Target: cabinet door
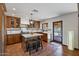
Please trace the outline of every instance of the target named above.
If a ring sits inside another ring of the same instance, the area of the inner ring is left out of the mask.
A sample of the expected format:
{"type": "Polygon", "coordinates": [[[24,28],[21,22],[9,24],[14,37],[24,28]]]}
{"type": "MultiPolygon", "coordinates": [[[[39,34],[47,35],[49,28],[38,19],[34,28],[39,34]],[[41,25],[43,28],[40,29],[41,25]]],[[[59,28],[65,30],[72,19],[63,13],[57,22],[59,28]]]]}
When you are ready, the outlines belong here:
{"type": "Polygon", "coordinates": [[[14,36],[12,35],[8,35],[7,38],[7,44],[13,44],[14,42],[14,36]]]}
{"type": "Polygon", "coordinates": [[[0,15],[4,15],[4,8],[1,4],[0,7],[0,15]]]}
{"type": "Polygon", "coordinates": [[[6,24],[6,28],[11,28],[11,17],[10,16],[6,16],[6,21],[5,19],[6,24]]]}
{"type": "Polygon", "coordinates": [[[40,21],[35,21],[34,24],[35,29],[36,28],[40,28],[40,21]]]}
{"type": "Polygon", "coordinates": [[[47,34],[46,33],[39,32],[37,33],[42,34],[41,38],[43,42],[44,40],[46,43],[48,39],[47,38],[47,34]]]}
{"type": "Polygon", "coordinates": [[[15,28],[19,28],[20,26],[20,18],[16,18],[14,19],[15,23],[14,24],[15,28]]]}
{"type": "Polygon", "coordinates": [[[15,28],[14,24],[15,22],[15,18],[13,17],[11,17],[11,28],[15,28]]]}
{"type": "Polygon", "coordinates": [[[21,42],[21,38],[19,37],[22,35],[18,34],[16,34],[15,33],[14,38],[15,43],[21,42]]]}
{"type": "Polygon", "coordinates": [[[16,17],[8,16],[6,16],[6,22],[5,20],[6,28],[19,28],[20,26],[20,18],[16,17]]]}
{"type": "Polygon", "coordinates": [[[5,20],[6,28],[14,28],[14,17],[10,16],[6,16],[6,22],[5,20]]]}
{"type": "Polygon", "coordinates": [[[44,33],[43,37],[44,35],[44,41],[47,42],[47,34],[44,33]]]}

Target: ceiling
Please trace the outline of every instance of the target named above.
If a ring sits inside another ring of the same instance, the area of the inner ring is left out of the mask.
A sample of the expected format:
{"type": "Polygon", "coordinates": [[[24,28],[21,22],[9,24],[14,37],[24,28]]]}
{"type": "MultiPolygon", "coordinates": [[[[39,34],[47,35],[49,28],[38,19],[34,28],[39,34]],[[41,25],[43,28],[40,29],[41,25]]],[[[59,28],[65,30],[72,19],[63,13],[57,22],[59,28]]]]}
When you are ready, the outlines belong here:
{"type": "Polygon", "coordinates": [[[41,20],[49,18],[54,17],[67,13],[78,11],[77,8],[77,4],[75,3],[6,3],[6,6],[7,10],[6,15],[10,15],[15,14],[15,16],[18,16],[24,19],[26,18],[27,20],[29,17],[30,11],[31,13],[33,9],[35,9],[39,11],[33,14],[33,19],[41,20]],[[14,11],[13,8],[17,9],[14,11]]]}

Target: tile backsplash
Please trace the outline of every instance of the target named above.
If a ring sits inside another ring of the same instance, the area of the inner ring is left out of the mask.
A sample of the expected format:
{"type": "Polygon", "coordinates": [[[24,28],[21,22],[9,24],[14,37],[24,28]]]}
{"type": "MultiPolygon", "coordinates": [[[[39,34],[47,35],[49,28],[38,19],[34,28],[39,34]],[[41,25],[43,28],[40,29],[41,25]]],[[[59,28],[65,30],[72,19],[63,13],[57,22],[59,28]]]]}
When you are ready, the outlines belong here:
{"type": "Polygon", "coordinates": [[[32,28],[26,29],[28,28],[7,28],[7,31],[17,31],[28,32],[42,32],[42,30],[40,29],[32,28]]]}

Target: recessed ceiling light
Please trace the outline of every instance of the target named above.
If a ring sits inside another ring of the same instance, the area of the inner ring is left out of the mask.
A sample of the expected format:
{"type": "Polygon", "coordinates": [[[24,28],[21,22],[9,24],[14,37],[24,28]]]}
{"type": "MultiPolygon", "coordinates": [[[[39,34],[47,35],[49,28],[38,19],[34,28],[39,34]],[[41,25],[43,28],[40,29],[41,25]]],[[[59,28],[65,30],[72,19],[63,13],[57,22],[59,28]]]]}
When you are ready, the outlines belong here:
{"type": "Polygon", "coordinates": [[[16,10],[16,8],[13,8],[13,10],[16,10]]]}

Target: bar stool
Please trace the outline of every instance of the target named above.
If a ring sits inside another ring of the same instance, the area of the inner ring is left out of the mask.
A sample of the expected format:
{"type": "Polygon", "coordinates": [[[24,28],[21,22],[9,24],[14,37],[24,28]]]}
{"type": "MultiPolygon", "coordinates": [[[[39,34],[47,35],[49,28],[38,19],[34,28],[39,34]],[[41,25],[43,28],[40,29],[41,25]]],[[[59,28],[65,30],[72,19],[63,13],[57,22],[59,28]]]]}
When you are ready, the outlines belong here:
{"type": "Polygon", "coordinates": [[[29,51],[29,55],[31,55],[31,51],[35,49],[37,52],[38,48],[37,45],[37,41],[30,40],[29,42],[28,40],[27,51],[29,51]]]}
{"type": "Polygon", "coordinates": [[[38,37],[33,37],[35,38],[31,38],[31,40],[28,40],[28,41],[27,45],[28,43],[27,47],[27,51],[29,51],[29,55],[31,55],[31,51],[35,49],[37,53],[39,47],[43,48],[42,42],[40,38],[38,37]]]}
{"type": "Polygon", "coordinates": [[[42,48],[43,49],[42,41],[40,37],[34,37],[33,40],[37,41],[37,46],[42,48]]]}

